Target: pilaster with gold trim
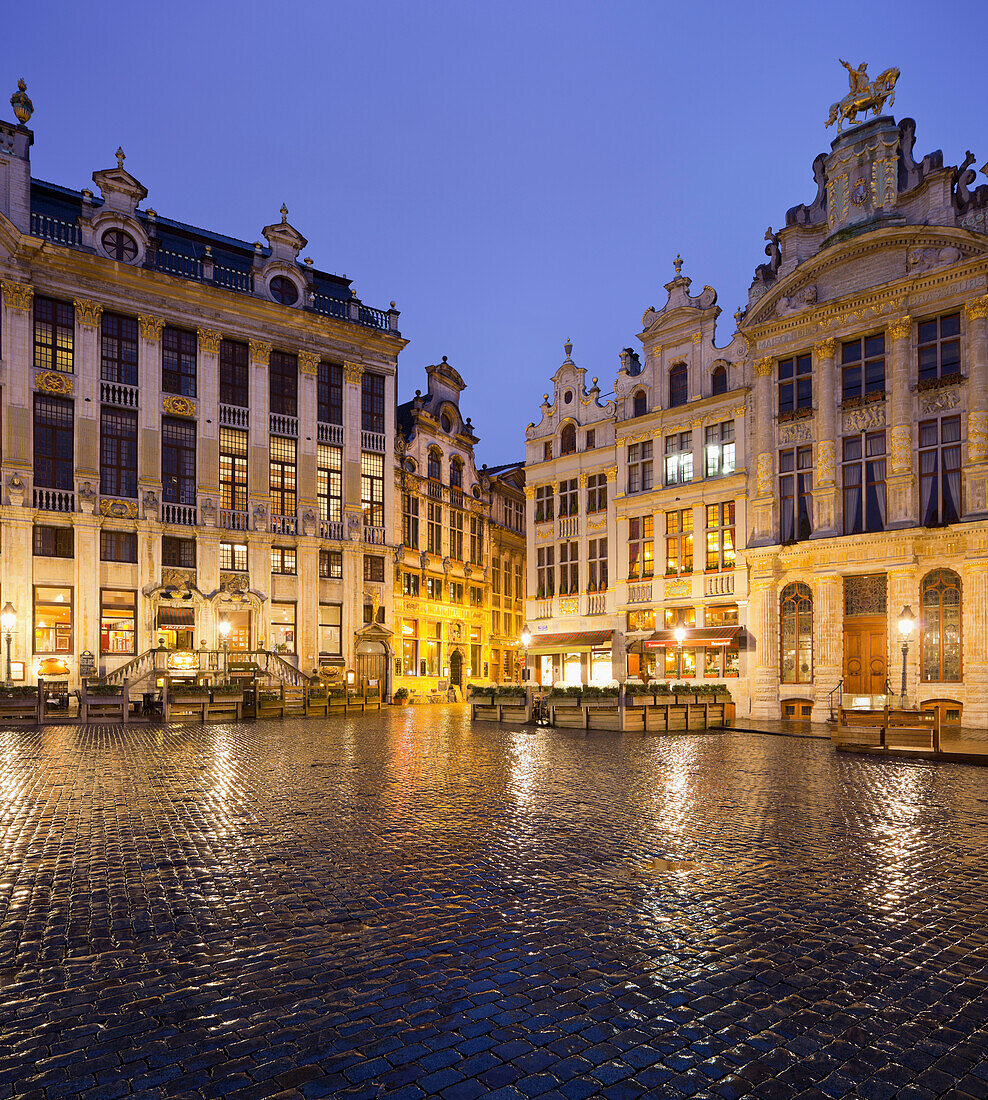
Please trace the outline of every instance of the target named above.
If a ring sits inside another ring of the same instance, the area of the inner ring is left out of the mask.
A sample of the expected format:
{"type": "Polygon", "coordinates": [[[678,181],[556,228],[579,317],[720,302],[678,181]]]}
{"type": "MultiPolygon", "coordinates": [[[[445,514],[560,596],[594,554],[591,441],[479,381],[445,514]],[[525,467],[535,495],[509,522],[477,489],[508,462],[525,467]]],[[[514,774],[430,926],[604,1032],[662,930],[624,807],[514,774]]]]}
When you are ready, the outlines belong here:
{"type": "Polygon", "coordinates": [[[837,415],[836,368],[835,358],[836,340],[830,336],[814,345],[814,381],[816,392],[816,449],[814,457],[816,475],[813,495],[814,503],[814,538],[825,537],[838,534],[839,515],[836,480],[837,415]]]}
{"type": "Polygon", "coordinates": [[[75,388],[76,397],[74,438],[75,444],[75,472],[77,479],[88,480],[98,479],[100,466],[99,449],[100,387],[100,325],[103,306],[98,302],[80,298],[74,300],[75,331],[74,336],[73,366],[76,383],[75,388]]]}
{"type": "Polygon", "coordinates": [[[310,508],[318,514],[317,503],[318,401],[317,385],[320,356],[315,352],[301,349],[298,353],[299,376],[298,399],[299,429],[298,456],[298,496],[301,513],[310,508]]]}
{"type": "Polygon", "coordinates": [[[141,488],[156,493],[159,500],[161,496],[160,453],[160,428],[161,406],[152,396],[160,393],[161,367],[161,336],[164,325],[164,319],[151,314],[138,314],[138,379],[141,396],[138,415],[139,437],[138,483],[141,488]]]}
{"type": "Polygon", "coordinates": [[[967,456],[968,466],[966,470],[966,518],[988,518],[988,329],[985,324],[988,317],[988,294],[969,302],[965,307],[968,390],[967,456]]]}
{"type": "Polygon", "coordinates": [[[773,538],[774,489],[775,405],[773,398],[774,357],[763,357],[754,364],[755,382],[755,407],[761,411],[756,423],[755,497],[752,503],[753,542],[770,543],[773,538]]]}
{"type": "Polygon", "coordinates": [[[887,328],[887,388],[891,389],[886,446],[888,461],[886,485],[887,493],[887,524],[890,529],[910,526],[914,522],[913,509],[914,484],[912,435],[913,407],[912,385],[914,381],[913,358],[910,353],[913,321],[908,315],[891,320],[887,328]]]}

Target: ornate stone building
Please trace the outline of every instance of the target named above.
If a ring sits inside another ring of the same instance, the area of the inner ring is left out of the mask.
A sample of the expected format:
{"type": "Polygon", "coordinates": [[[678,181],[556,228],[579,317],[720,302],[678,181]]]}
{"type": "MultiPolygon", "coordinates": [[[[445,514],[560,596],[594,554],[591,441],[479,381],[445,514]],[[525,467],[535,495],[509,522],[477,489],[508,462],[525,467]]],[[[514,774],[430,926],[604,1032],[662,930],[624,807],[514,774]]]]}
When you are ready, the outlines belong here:
{"type": "Polygon", "coordinates": [[[906,659],[907,699],[968,725],[988,722],[988,186],[974,187],[971,153],[960,167],[945,166],[940,151],[914,158],[915,122],[879,114],[899,74],[893,69],[871,82],[854,70],[851,91],[831,112],[850,124],[813,163],[817,195],[787,212],[784,229],[766,234],[767,248],[731,337],[718,348],[716,293],[708,287],[694,297],[677,261],[666,304],[643,317],[643,361],[626,351],[612,402],[605,406],[561,378],[539,424],[528,428],[529,584],[546,596],[538,551],[555,543],[555,593],[528,603],[532,632],[564,637],[556,651],[575,654],[579,636],[607,634],[615,671],[628,675],[655,650],[658,675],[732,679],[740,715],[826,718],[833,702],[876,703],[899,692],[902,654],[899,618],[908,607],[917,619],[906,659]],[[551,531],[538,495],[556,495],[586,463],[617,470],[606,598],[591,601],[589,520],[582,492],[577,497],[578,545],[566,548],[566,594],[559,593],[560,517],[551,531]],[[613,423],[607,455],[585,449],[585,426],[600,419],[613,423]],[[853,113],[871,107],[877,116],[863,122],[853,113]],[[669,630],[684,627],[682,645],[669,630]]]}
{"type": "Polygon", "coordinates": [[[286,208],[254,244],[189,226],[142,206],[148,190],[125,168],[122,150],[115,166],[92,174],[96,191],[69,189],[30,178],[30,103],[22,89],[12,100],[18,123],[0,123],[0,247],[2,420],[0,599],[16,608],[12,653],[15,675],[79,681],[80,662],[106,674],[160,647],[174,649],[176,668],[202,647],[216,649],[220,617],[230,622],[230,648],[274,650],[307,672],[321,664],[354,669],[358,678],[386,678],[390,667],[390,558],[398,539],[392,528],[395,382],[401,339],[397,311],[366,307],[345,279],[320,270],[302,253],[308,242],[289,222],[286,208]]]}
{"type": "Polygon", "coordinates": [[[420,695],[444,695],[450,684],[462,690],[468,684],[519,680],[521,666],[517,658],[524,613],[524,470],[522,462],[476,469],[473,446],[479,441],[469,418],[462,418],[459,399],[466,383],[444,357],[440,364],[427,367],[428,389],[398,407],[399,440],[395,480],[396,526],[400,526],[401,544],[395,555],[395,624],[401,640],[396,649],[396,684],[420,695]]]}

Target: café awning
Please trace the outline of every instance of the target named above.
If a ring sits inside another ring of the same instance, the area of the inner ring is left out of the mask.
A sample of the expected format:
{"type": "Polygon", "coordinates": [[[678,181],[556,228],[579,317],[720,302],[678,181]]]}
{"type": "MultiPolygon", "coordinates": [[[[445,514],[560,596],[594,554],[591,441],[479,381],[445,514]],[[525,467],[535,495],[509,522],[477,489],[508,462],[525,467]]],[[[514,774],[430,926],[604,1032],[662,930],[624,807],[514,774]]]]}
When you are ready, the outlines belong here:
{"type": "MultiPolygon", "coordinates": [[[[683,648],[736,646],[741,627],[736,625],[719,627],[687,628],[682,644],[683,648]]],[[[673,630],[661,630],[656,632],[644,643],[647,648],[677,648],[679,644],[673,630]]]]}
{"type": "Polygon", "coordinates": [[[583,652],[599,647],[610,646],[614,630],[600,630],[598,631],[561,633],[533,636],[528,652],[535,655],[544,654],[583,652]]]}
{"type": "Polygon", "coordinates": [[[194,627],[194,609],[190,607],[173,607],[159,606],[157,620],[157,627],[194,627]]]}

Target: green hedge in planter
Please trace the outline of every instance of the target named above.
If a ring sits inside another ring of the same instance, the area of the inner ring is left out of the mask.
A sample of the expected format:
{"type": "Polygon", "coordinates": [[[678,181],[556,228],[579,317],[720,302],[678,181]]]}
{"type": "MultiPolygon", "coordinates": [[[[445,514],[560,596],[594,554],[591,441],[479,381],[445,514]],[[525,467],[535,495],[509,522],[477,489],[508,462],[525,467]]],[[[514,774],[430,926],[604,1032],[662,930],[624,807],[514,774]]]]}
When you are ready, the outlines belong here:
{"type": "Polygon", "coordinates": [[[104,683],[94,683],[86,686],[85,693],[90,696],[97,697],[112,697],[122,695],[122,687],[119,685],[115,685],[104,683]]]}
{"type": "Polygon", "coordinates": [[[37,686],[28,686],[26,685],[16,686],[0,687],[0,702],[7,700],[19,700],[29,698],[37,698],[38,690],[37,686]]]}
{"type": "Polygon", "coordinates": [[[506,684],[494,687],[494,694],[501,698],[524,698],[526,691],[523,685],[506,684]]]}
{"type": "Polygon", "coordinates": [[[212,691],[213,695],[239,695],[243,694],[243,687],[237,683],[229,682],[224,683],[220,683],[212,685],[212,691]]]}
{"type": "Polygon", "coordinates": [[[393,694],[393,702],[400,703],[406,702],[409,697],[409,690],[405,687],[399,687],[393,694]]]}
{"type": "Polygon", "coordinates": [[[606,687],[595,685],[587,685],[581,689],[581,696],[585,699],[597,700],[598,699],[612,699],[616,702],[619,695],[619,688],[615,687],[606,687]]]}
{"type": "Polygon", "coordinates": [[[209,696],[209,686],[194,684],[169,684],[168,691],[169,696],[175,698],[209,696]]]}
{"type": "Polygon", "coordinates": [[[625,682],[625,692],[626,696],[635,696],[654,695],[654,685],[650,684],[646,685],[639,680],[629,680],[625,682]]]}
{"type": "Polygon", "coordinates": [[[580,697],[585,689],[581,686],[572,685],[562,688],[553,687],[550,692],[550,699],[564,697],[580,697]]]}

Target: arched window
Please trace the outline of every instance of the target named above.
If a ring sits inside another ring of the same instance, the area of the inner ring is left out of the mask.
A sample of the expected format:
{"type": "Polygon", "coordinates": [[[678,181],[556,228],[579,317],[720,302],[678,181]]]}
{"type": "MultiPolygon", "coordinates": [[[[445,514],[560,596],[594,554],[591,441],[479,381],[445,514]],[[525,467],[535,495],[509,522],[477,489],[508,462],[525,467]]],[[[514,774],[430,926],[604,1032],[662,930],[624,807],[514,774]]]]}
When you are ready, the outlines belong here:
{"type": "Polygon", "coordinates": [[[441,480],[441,456],[439,452],[434,450],[429,450],[428,459],[427,471],[429,479],[441,480]]]}
{"type": "Polygon", "coordinates": [[[647,414],[647,397],[644,390],[640,389],[634,393],[633,402],[633,417],[639,417],[647,414]]]}
{"type": "Polygon", "coordinates": [[[463,463],[457,458],[452,458],[450,464],[450,486],[457,488],[462,488],[462,479],[463,463]]]}
{"type": "Polygon", "coordinates": [[[728,385],[727,370],[725,366],[717,366],[712,373],[712,394],[715,395],[726,393],[728,389],[728,385]]]}
{"type": "Polygon", "coordinates": [[[687,365],[683,362],[672,365],[669,374],[669,406],[672,407],[685,404],[688,399],[687,365]]]}
{"type": "Polygon", "coordinates": [[[931,571],[923,580],[921,590],[921,603],[922,681],[927,682],[959,682],[961,678],[961,580],[955,572],[945,569],[931,571]]]}
{"type": "Polygon", "coordinates": [[[576,452],[576,427],[573,423],[568,423],[563,426],[560,441],[560,454],[563,455],[571,454],[576,452]]]}
{"type": "Polygon", "coordinates": [[[781,683],[812,683],[812,594],[808,586],[802,583],[793,583],[783,588],[780,605],[781,637],[781,683]]]}

